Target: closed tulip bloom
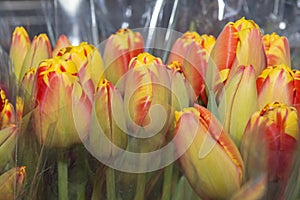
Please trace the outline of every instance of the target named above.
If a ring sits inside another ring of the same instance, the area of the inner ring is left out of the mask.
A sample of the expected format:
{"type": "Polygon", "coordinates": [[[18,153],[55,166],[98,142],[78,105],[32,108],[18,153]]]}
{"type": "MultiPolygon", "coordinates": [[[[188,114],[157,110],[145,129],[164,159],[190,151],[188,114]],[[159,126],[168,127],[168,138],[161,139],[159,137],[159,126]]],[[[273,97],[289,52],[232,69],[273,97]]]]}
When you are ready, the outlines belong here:
{"type": "Polygon", "coordinates": [[[205,35],[200,35],[195,32],[186,32],[181,38],[177,39],[172,48],[168,61],[169,64],[174,61],[180,62],[178,63],[183,66],[182,70],[190,84],[194,90],[194,92],[197,97],[200,95],[200,99],[202,100],[204,104],[207,104],[207,99],[205,87],[205,81],[207,65],[210,53],[215,43],[215,38],[212,36],[204,34],[205,35]]]}
{"type": "MultiPolygon", "coordinates": [[[[246,166],[252,163],[252,167],[256,163],[261,162],[260,159],[264,159],[266,162],[266,170],[268,174],[269,185],[268,196],[272,199],[282,199],[285,188],[290,177],[290,174],[294,163],[295,153],[298,144],[299,136],[299,118],[296,109],[283,103],[276,102],[272,102],[268,104],[260,111],[255,112],[250,118],[245,131],[241,145],[241,150],[246,166]],[[256,143],[260,150],[253,147],[256,143]],[[260,156],[264,155],[264,157],[260,156]]],[[[251,166],[249,166],[249,170],[251,170],[251,166]]],[[[259,171],[262,173],[266,171],[259,171]]]]}
{"type": "Polygon", "coordinates": [[[236,73],[230,77],[227,81],[221,98],[218,109],[220,114],[221,120],[224,124],[224,130],[229,133],[236,144],[239,147],[242,136],[247,123],[250,117],[254,112],[259,110],[258,105],[258,100],[256,88],[256,79],[254,69],[252,65],[248,66],[240,66],[236,73]]]}
{"type": "Polygon", "coordinates": [[[276,65],[267,67],[256,80],[258,95],[259,106],[261,110],[266,104],[271,102],[278,101],[284,103],[288,105],[294,105],[299,104],[299,70],[292,70],[284,64],[280,65],[276,65]]]}
{"type": "MultiPolygon", "coordinates": [[[[72,101],[77,100],[76,110],[77,109],[81,111],[81,119],[79,120],[83,126],[80,132],[81,133],[87,134],[89,125],[91,109],[91,104],[80,84],[75,65],[71,60],[63,60],[56,56],[55,58],[46,60],[41,63],[37,71],[36,79],[34,85],[34,96],[36,103],[36,108],[34,114],[34,123],[37,136],[40,142],[50,147],[68,147],[81,141],[77,132],[78,127],[76,126],[73,118],[72,101]]],[[[81,135],[81,138],[85,138],[87,135],[81,135]]]]}
{"type": "Polygon", "coordinates": [[[105,74],[106,78],[119,88],[124,84],[124,76],[128,70],[130,61],[131,59],[144,51],[144,42],[142,36],[139,32],[134,32],[131,30],[126,28],[124,29],[119,29],[116,33],[111,35],[108,39],[105,46],[103,59],[105,63],[105,74]]]}
{"type": "Polygon", "coordinates": [[[18,80],[19,80],[20,74],[23,64],[25,57],[30,47],[31,42],[27,32],[23,27],[16,27],[12,35],[11,43],[10,47],[10,51],[9,55],[12,62],[15,75],[17,79],[18,80]]]}
{"type": "Polygon", "coordinates": [[[142,53],[131,60],[129,70],[127,74],[124,96],[125,114],[127,125],[128,123],[129,132],[135,136],[146,139],[155,136],[158,142],[153,142],[148,145],[142,145],[146,148],[156,148],[160,146],[164,143],[165,135],[170,125],[171,97],[170,81],[167,70],[160,58],[155,57],[148,53],[142,53]]]}
{"type": "Polygon", "coordinates": [[[220,123],[213,115],[210,111],[203,107],[195,104],[193,107],[183,109],[183,111],[175,113],[175,138],[176,152],[183,153],[179,160],[180,167],[184,174],[196,193],[202,198],[207,199],[228,199],[236,192],[240,189],[244,176],[244,165],[240,153],[228,134],[225,133],[220,123]]]}
{"type": "Polygon", "coordinates": [[[46,34],[40,34],[37,36],[35,36],[27,53],[23,63],[22,68],[20,72],[20,81],[29,68],[32,68],[37,69],[39,65],[42,60],[47,59],[52,57],[52,49],[49,38],[48,37],[46,34]]]}
{"type": "Polygon", "coordinates": [[[259,27],[254,21],[242,18],[234,22],[230,22],[224,27],[222,31],[219,35],[217,39],[213,49],[211,55],[212,60],[219,70],[222,82],[226,81],[231,70],[235,73],[235,72],[240,65],[244,65],[246,66],[253,65],[254,70],[257,77],[265,67],[267,62],[263,44],[262,37],[259,27]]]}
{"type": "Polygon", "coordinates": [[[10,169],[0,176],[0,191],[1,195],[0,196],[0,200],[18,199],[21,198],[21,194],[23,187],[25,184],[26,175],[26,171],[24,166],[20,167],[18,167],[10,169]]]}
{"type": "Polygon", "coordinates": [[[99,83],[95,96],[95,110],[97,119],[99,124],[99,128],[92,127],[89,139],[92,150],[102,157],[106,159],[112,158],[116,156],[118,151],[115,149],[126,149],[127,145],[126,125],[123,104],[123,100],[121,95],[115,86],[110,82],[105,79],[99,83]]]}
{"type": "Polygon", "coordinates": [[[267,66],[270,66],[283,64],[287,66],[291,66],[290,57],[290,50],[289,43],[287,38],[283,36],[279,36],[278,34],[274,33],[270,34],[267,34],[263,36],[263,43],[267,58],[267,66]]]}

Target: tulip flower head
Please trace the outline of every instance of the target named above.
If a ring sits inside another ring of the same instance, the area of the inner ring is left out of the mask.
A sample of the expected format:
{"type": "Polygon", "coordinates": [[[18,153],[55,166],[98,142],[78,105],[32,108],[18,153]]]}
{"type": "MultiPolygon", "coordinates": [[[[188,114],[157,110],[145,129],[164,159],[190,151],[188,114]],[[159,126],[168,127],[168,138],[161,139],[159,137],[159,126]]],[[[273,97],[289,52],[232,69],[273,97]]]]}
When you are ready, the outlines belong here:
{"type": "Polygon", "coordinates": [[[290,50],[289,43],[287,38],[283,36],[279,36],[278,34],[274,33],[270,34],[267,34],[263,36],[263,43],[267,58],[267,66],[270,66],[283,64],[287,66],[291,66],[290,57],[290,50]]]}
{"type": "Polygon", "coordinates": [[[105,74],[106,78],[119,88],[124,84],[124,76],[128,70],[130,61],[133,58],[144,51],[144,44],[142,36],[139,32],[135,32],[127,28],[123,29],[119,29],[116,33],[111,35],[108,39],[105,46],[104,52],[104,56],[103,56],[105,64],[105,74]]]}
{"type": "Polygon", "coordinates": [[[20,198],[19,195],[21,195],[22,190],[24,185],[25,185],[26,173],[25,165],[20,167],[12,168],[0,176],[0,190],[1,196],[0,194],[0,199],[3,200],[13,199],[20,198]]]}
{"type": "Polygon", "coordinates": [[[12,35],[12,39],[10,47],[10,53],[9,53],[11,61],[12,61],[14,72],[17,79],[18,81],[19,79],[22,68],[24,60],[28,51],[30,47],[31,43],[29,36],[26,30],[22,27],[16,27],[12,35]]]}
{"type": "Polygon", "coordinates": [[[298,70],[293,70],[285,64],[276,65],[267,67],[256,80],[258,95],[258,99],[260,110],[267,104],[271,102],[278,101],[286,104],[291,106],[295,105],[298,110],[297,104],[299,104],[299,74],[298,70]]]}
{"type": "Polygon", "coordinates": [[[228,134],[224,132],[220,123],[213,115],[212,113],[203,107],[195,104],[194,107],[186,108],[179,112],[175,112],[175,135],[179,134],[183,136],[175,139],[176,151],[180,152],[188,144],[190,144],[189,148],[183,154],[179,159],[180,166],[186,177],[196,193],[202,198],[209,199],[226,199],[239,190],[243,180],[244,174],[244,165],[240,153],[228,134]]]}
{"type": "Polygon", "coordinates": [[[263,44],[262,37],[259,27],[255,22],[251,20],[247,20],[243,17],[235,22],[229,22],[224,28],[218,37],[215,45],[211,53],[211,57],[214,63],[219,70],[222,83],[226,81],[231,70],[232,70],[234,74],[236,70],[239,66],[243,65],[247,66],[252,65],[254,68],[255,74],[257,77],[266,66],[266,57],[263,44]]]}
{"type": "Polygon", "coordinates": [[[77,107],[82,113],[82,124],[85,124],[86,129],[85,134],[87,134],[88,130],[91,108],[91,104],[79,83],[79,79],[77,75],[77,69],[73,61],[60,59],[59,57],[54,57],[56,58],[46,60],[41,63],[37,71],[37,77],[34,86],[34,96],[36,100],[36,110],[34,113],[34,119],[37,137],[41,143],[51,147],[68,147],[73,144],[79,143],[80,139],[75,126],[72,111],[72,102],[73,98],[79,99],[77,107]]]}
{"type": "Polygon", "coordinates": [[[160,58],[155,57],[148,53],[142,53],[132,59],[129,65],[130,66],[127,75],[124,93],[125,116],[129,129],[129,131],[132,136],[143,138],[149,138],[155,135],[158,138],[159,142],[154,142],[150,145],[158,147],[164,142],[164,136],[170,125],[170,118],[171,92],[170,81],[167,70],[160,58]]]}
{"type": "MultiPolygon", "coordinates": [[[[272,198],[277,198],[282,197],[288,180],[289,180],[292,167],[294,163],[295,155],[295,151],[298,144],[299,136],[299,118],[296,109],[283,103],[273,102],[268,104],[260,111],[254,113],[249,120],[244,134],[241,146],[241,151],[246,165],[256,163],[261,161],[257,160],[258,158],[266,160],[266,170],[268,174],[269,186],[269,192],[274,194],[267,194],[272,196],[272,198]],[[260,144],[255,146],[261,149],[253,148],[253,144],[260,144]],[[266,156],[264,157],[256,156],[258,153],[266,156]]],[[[264,173],[264,170],[259,172],[264,173]]],[[[251,168],[247,169],[251,171],[251,168]]]]}
{"type": "Polygon", "coordinates": [[[126,149],[127,145],[126,124],[125,120],[123,104],[123,100],[121,94],[118,92],[116,87],[110,82],[104,79],[98,85],[95,97],[94,107],[96,114],[98,126],[92,124],[91,131],[89,136],[90,148],[94,155],[102,160],[111,161],[118,153],[118,149],[126,149]]]}
{"type": "Polygon", "coordinates": [[[172,48],[168,61],[169,64],[174,61],[176,61],[183,66],[182,70],[185,76],[194,90],[194,92],[197,97],[200,95],[200,98],[206,106],[207,100],[205,84],[206,70],[209,57],[211,51],[215,43],[215,37],[205,34],[200,36],[197,32],[186,32],[181,38],[177,39],[172,48]]]}

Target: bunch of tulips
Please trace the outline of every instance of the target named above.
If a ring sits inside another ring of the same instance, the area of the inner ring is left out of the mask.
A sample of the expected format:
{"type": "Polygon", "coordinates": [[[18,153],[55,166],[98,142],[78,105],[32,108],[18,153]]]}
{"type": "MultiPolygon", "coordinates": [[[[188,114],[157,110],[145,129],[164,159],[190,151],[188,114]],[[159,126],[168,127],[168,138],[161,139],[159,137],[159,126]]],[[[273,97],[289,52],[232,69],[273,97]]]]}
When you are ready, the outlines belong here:
{"type": "Polygon", "coordinates": [[[96,46],[83,42],[76,46],[71,44],[66,36],[61,35],[52,47],[46,34],[40,34],[31,41],[24,27],[17,27],[12,34],[8,69],[0,71],[8,72],[9,81],[0,80],[0,111],[0,199],[136,199],[294,199],[299,199],[300,187],[299,119],[300,109],[300,71],[291,67],[289,42],[286,37],[275,34],[263,34],[255,21],[242,18],[234,22],[229,22],[217,37],[190,31],[186,32],[173,43],[167,59],[163,61],[159,55],[153,55],[146,51],[141,33],[128,29],[121,29],[107,39],[102,53],[96,46]]]}

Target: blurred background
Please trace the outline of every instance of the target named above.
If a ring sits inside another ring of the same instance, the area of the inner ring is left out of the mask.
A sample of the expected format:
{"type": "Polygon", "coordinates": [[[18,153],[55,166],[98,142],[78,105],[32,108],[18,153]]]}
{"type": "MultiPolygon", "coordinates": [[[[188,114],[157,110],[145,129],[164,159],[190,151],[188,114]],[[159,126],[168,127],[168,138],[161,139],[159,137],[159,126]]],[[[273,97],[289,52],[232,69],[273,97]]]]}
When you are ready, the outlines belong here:
{"type": "Polygon", "coordinates": [[[263,33],[269,33],[276,32],[281,35],[285,35],[289,39],[291,50],[291,55],[293,68],[300,68],[300,0],[38,0],[18,1],[16,0],[6,1],[0,0],[0,44],[6,52],[9,48],[11,34],[16,26],[24,26],[27,30],[31,37],[40,33],[47,33],[53,45],[60,34],[64,34],[69,37],[73,45],[77,44],[81,41],[86,41],[95,45],[106,39],[109,35],[115,32],[120,28],[127,28],[160,27],[169,28],[183,33],[188,30],[195,30],[201,34],[205,33],[217,36],[227,22],[236,20],[243,16],[249,19],[253,19],[261,28],[263,33]]]}

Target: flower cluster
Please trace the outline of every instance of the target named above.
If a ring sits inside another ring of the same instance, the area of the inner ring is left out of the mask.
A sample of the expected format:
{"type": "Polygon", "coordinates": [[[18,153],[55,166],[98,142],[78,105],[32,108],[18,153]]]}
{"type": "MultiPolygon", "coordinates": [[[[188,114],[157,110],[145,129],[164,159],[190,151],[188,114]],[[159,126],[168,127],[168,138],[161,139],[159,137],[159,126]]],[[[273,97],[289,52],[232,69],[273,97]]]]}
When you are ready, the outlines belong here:
{"type": "Polygon", "coordinates": [[[300,71],[292,68],[290,58],[290,50],[287,38],[276,34],[262,34],[259,27],[254,21],[242,18],[234,22],[229,22],[217,37],[188,31],[175,41],[166,60],[149,53],[144,45],[142,34],[128,29],[121,29],[107,39],[103,54],[93,45],[83,42],[76,46],[70,44],[66,36],[60,36],[53,50],[47,35],[41,33],[31,41],[25,29],[18,26],[13,33],[9,55],[17,87],[24,92],[16,98],[14,106],[6,96],[4,88],[0,88],[1,101],[0,106],[0,173],[0,190],[6,199],[29,197],[33,199],[45,198],[74,199],[175,199],[176,195],[187,195],[186,188],[191,188],[191,198],[214,199],[288,199],[300,197],[297,190],[299,172],[300,88],[300,71]]]}

